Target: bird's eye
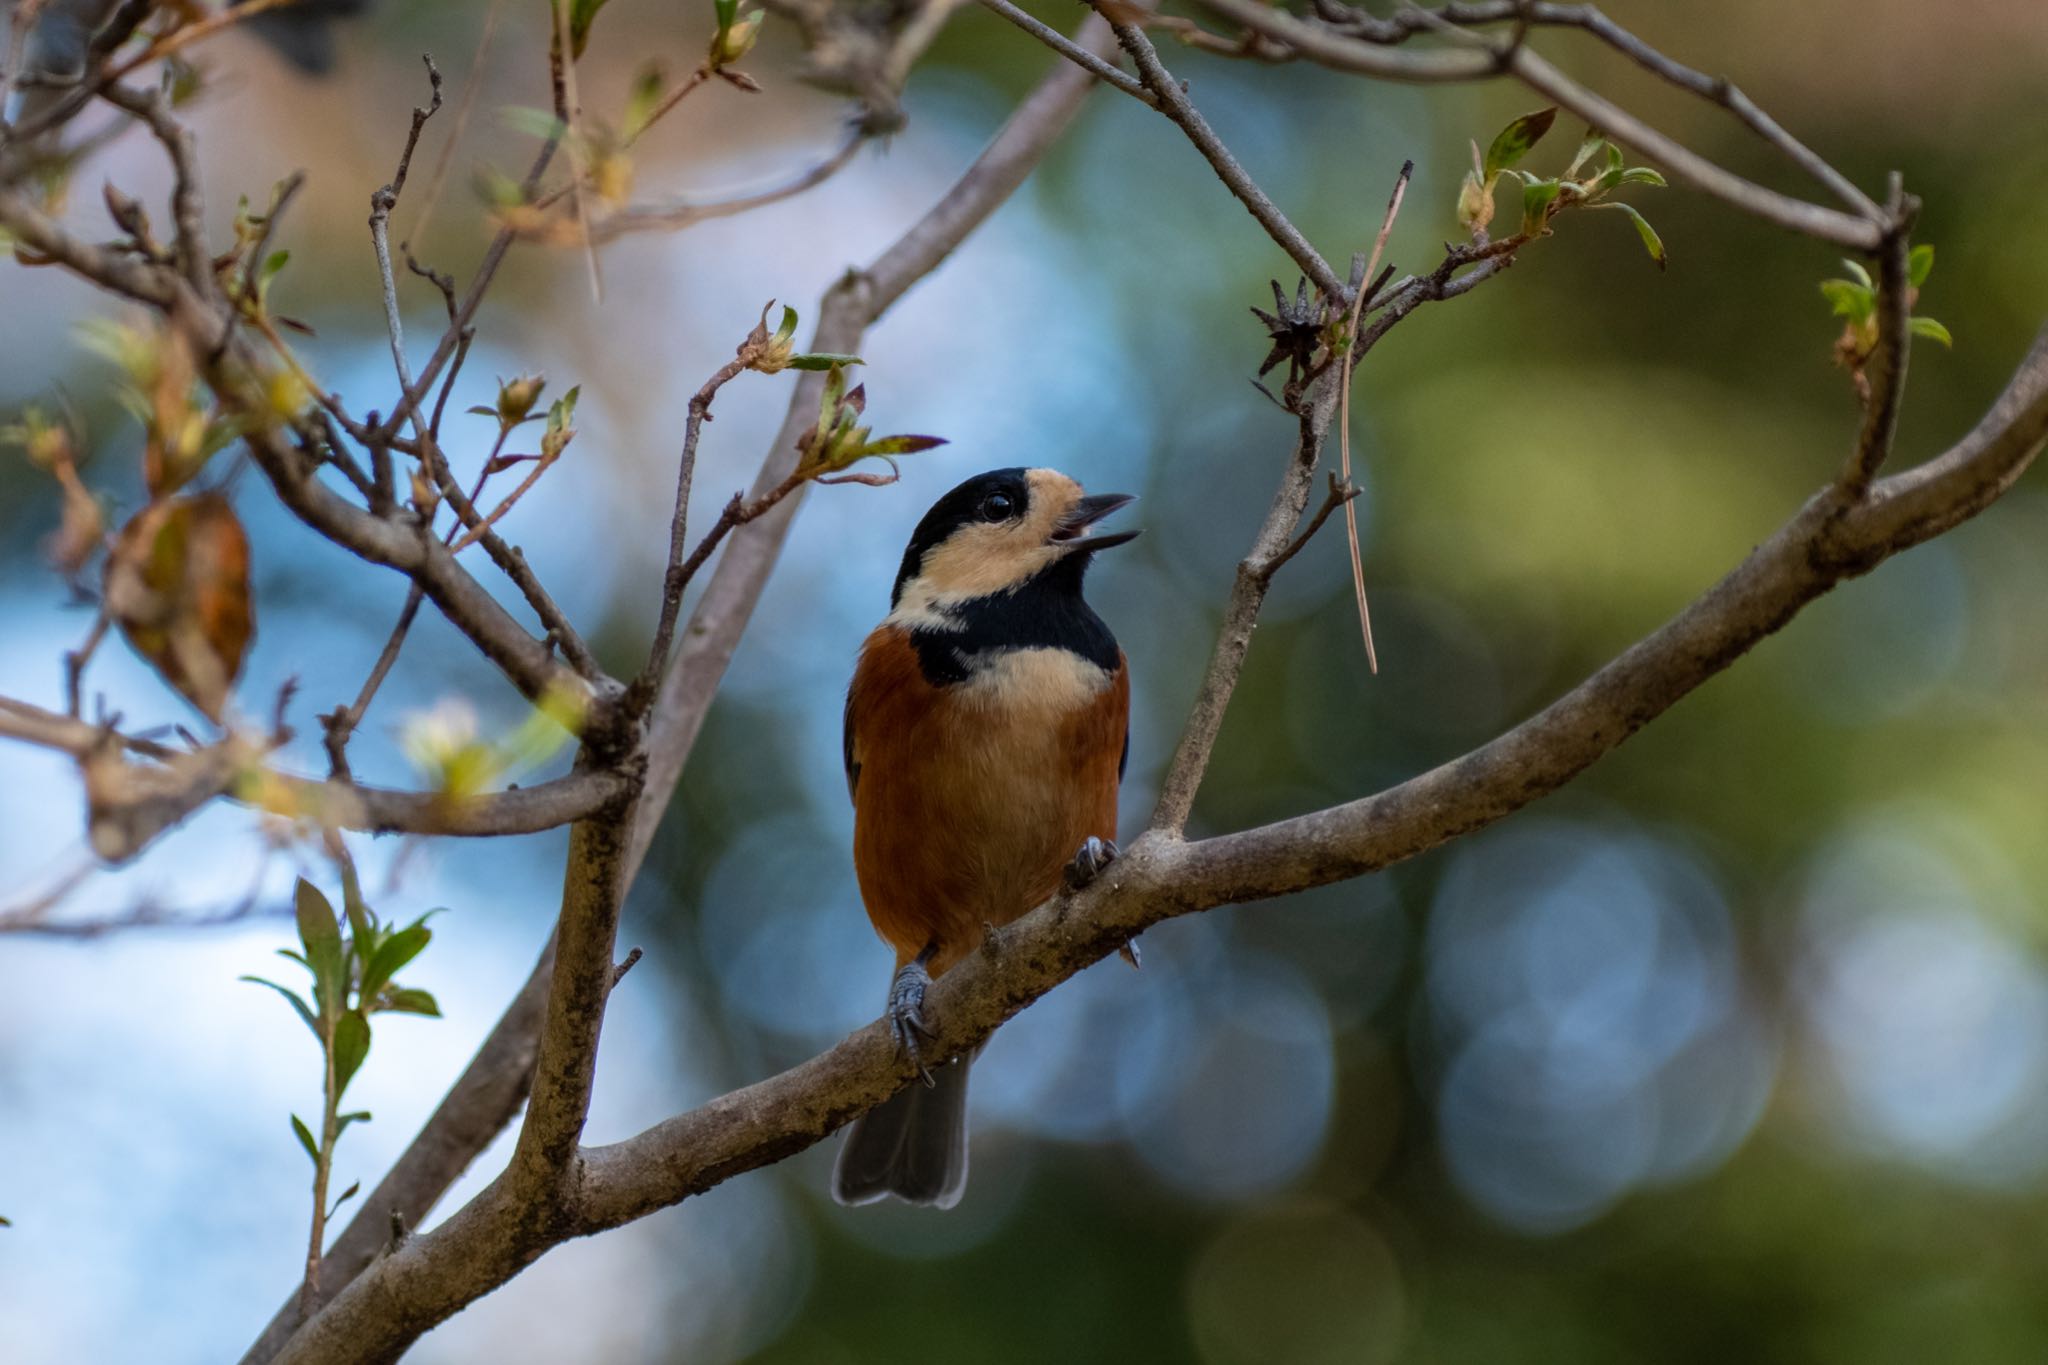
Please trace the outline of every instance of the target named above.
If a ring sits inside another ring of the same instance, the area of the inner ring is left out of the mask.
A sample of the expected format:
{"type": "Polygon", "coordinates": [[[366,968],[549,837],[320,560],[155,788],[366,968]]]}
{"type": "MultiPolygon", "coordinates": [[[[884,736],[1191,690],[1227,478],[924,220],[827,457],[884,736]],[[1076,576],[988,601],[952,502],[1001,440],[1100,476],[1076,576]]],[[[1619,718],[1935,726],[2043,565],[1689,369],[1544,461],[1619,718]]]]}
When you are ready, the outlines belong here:
{"type": "Polygon", "coordinates": [[[998,522],[1011,518],[1017,510],[1016,500],[1009,494],[1001,492],[990,493],[982,502],[979,510],[983,521],[998,522]]]}

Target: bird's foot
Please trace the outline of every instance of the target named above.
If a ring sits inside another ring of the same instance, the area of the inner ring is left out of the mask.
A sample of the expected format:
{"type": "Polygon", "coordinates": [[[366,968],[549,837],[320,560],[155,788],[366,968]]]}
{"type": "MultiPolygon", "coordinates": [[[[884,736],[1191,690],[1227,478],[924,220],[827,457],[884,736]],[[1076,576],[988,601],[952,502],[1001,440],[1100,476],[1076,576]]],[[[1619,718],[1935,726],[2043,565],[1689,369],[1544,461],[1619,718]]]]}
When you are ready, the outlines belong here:
{"type": "Polygon", "coordinates": [[[1090,836],[1083,844],[1064,870],[1064,884],[1069,891],[1078,891],[1090,885],[1120,853],[1114,842],[1090,836]]]}
{"type": "Polygon", "coordinates": [[[925,965],[931,955],[928,951],[899,969],[893,978],[888,1001],[888,1017],[892,1032],[899,1046],[913,1063],[926,1086],[935,1086],[935,1080],[922,1058],[918,1040],[919,1034],[928,1039],[935,1036],[923,1018],[922,1007],[931,978],[925,965]]]}

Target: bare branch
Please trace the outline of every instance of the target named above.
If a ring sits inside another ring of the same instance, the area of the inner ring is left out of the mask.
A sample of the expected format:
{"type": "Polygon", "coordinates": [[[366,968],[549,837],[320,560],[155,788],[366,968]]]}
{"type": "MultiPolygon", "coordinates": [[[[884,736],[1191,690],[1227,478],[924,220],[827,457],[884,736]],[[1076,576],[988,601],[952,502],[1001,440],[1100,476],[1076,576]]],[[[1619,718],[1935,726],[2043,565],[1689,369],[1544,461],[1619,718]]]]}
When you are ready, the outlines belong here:
{"type": "Polygon", "coordinates": [[[1659,163],[1671,176],[1768,222],[1858,251],[1875,251],[1886,227],[1879,219],[1853,215],[1778,193],[1732,173],[1676,142],[1605,98],[1576,83],[1524,44],[1497,46],[1478,34],[1455,30],[1469,46],[1437,52],[1419,53],[1400,51],[1351,38],[1327,26],[1306,21],[1253,0],[1201,0],[1205,6],[1319,64],[1382,79],[1419,82],[1474,81],[1508,73],[1624,145],[1659,163]]]}
{"type": "Polygon", "coordinates": [[[1087,49],[1074,43],[1062,34],[1006,0],[980,0],[984,6],[1115,88],[1154,107],[1159,107],[1159,99],[1146,85],[1087,49]]]}
{"type": "Polygon", "coordinates": [[[1217,640],[1190,713],[1162,782],[1149,829],[1172,839],[1181,837],[1240,674],[1274,572],[1292,552],[1292,534],[1302,517],[1341,390],[1339,367],[1327,364],[1309,386],[1296,410],[1297,438],[1283,477],[1248,553],[1240,560],[1217,640]]]}
{"type": "Polygon", "coordinates": [[[206,245],[204,225],[204,202],[199,179],[196,148],[191,133],[171,116],[166,95],[159,91],[137,92],[116,83],[110,83],[102,92],[105,99],[142,121],[165,149],[174,173],[171,197],[175,230],[174,253],[180,271],[191,285],[203,294],[212,288],[212,259],[206,245]]]}
{"type": "MultiPolygon", "coordinates": [[[[319,481],[294,453],[267,433],[251,433],[248,448],[282,501],[309,526],[358,556],[409,575],[452,623],[530,699],[537,701],[561,683],[588,694],[599,711],[608,705],[617,685],[602,682],[586,685],[554,661],[548,644],[531,636],[458,562],[436,538],[421,535],[407,522],[382,518],[351,505],[319,481]]],[[[507,562],[524,566],[513,551],[507,551],[507,562]]]]}
{"type": "MultiPolygon", "coordinates": [[[[490,530],[490,524],[504,509],[480,519],[448,469],[434,432],[413,402],[408,410],[421,456],[439,488],[468,529],[466,537],[449,547],[452,555],[473,539],[483,539],[491,558],[523,592],[548,634],[580,674],[594,683],[604,677],[587,646],[517,551],[510,548],[490,530]]],[[[430,56],[423,58],[431,84],[431,105],[413,108],[410,129],[392,181],[373,193],[369,225],[379,270],[391,352],[402,390],[409,396],[414,392],[414,381],[405,355],[403,329],[388,238],[389,216],[397,204],[423,126],[442,105],[442,76],[430,56]]],[[[459,311],[451,306],[451,326],[457,328],[458,345],[462,336],[459,311]]],[[[402,644],[403,628],[393,638],[402,644]]]]}
{"type": "MultiPolygon", "coordinates": [[[[366,832],[465,837],[495,837],[539,832],[569,824],[614,807],[633,790],[628,778],[594,770],[500,793],[455,797],[444,793],[388,789],[336,780],[320,781],[238,761],[222,770],[219,793],[246,806],[293,818],[311,819],[328,827],[366,832]]],[[[99,750],[109,735],[108,728],[0,696],[0,736],[83,759],[99,750]]],[[[124,750],[160,764],[195,753],[115,733],[111,737],[124,750]]]]}
{"type": "MultiPolygon", "coordinates": [[[[734,358],[715,372],[689,401],[680,459],[662,601],[646,664],[629,691],[627,710],[635,713],[651,701],[662,672],[666,668],[683,597],[692,575],[723,532],[717,529],[706,539],[703,554],[686,558],[687,516],[701,431],[718,390],[748,368],[752,357],[749,348],[757,336],[765,337],[765,320],[739,349],[734,358]]],[[[729,518],[721,517],[721,526],[730,530],[729,518]]]]}
{"type": "Polygon", "coordinates": [[[1326,0],[1316,8],[1340,30],[1372,43],[1400,44],[1445,22],[1462,28],[1507,23],[1580,28],[1666,82],[1728,110],[1748,128],[1825,187],[1858,216],[1877,220],[1883,215],[1879,206],[1829,163],[1801,143],[1724,77],[1711,76],[1671,59],[1608,17],[1594,5],[1551,3],[1547,0],[1459,0],[1428,10],[1405,4],[1385,19],[1326,0]]]}
{"type": "Polygon", "coordinates": [[[856,126],[827,158],[784,181],[765,189],[721,200],[642,206],[623,209],[592,224],[588,230],[590,242],[605,243],[633,233],[655,231],[675,231],[706,221],[740,214],[794,197],[824,182],[850,163],[867,138],[856,126]]]}
{"type": "Polygon", "coordinates": [[[1335,473],[1328,475],[1328,491],[1324,500],[1306,526],[1277,554],[1264,566],[1264,573],[1268,580],[1310,542],[1332,514],[1361,495],[1363,491],[1359,486],[1343,480],[1335,473]]]}
{"type": "Polygon", "coordinates": [[[1223,182],[1272,238],[1298,265],[1325,298],[1339,304],[1349,300],[1349,289],[1325,260],[1243,169],[1202,117],[1161,62],[1155,49],[1140,29],[1132,25],[1119,23],[1111,25],[1121,46],[1131,55],[1140,77],[1160,110],[1183,130],[1223,182]]]}

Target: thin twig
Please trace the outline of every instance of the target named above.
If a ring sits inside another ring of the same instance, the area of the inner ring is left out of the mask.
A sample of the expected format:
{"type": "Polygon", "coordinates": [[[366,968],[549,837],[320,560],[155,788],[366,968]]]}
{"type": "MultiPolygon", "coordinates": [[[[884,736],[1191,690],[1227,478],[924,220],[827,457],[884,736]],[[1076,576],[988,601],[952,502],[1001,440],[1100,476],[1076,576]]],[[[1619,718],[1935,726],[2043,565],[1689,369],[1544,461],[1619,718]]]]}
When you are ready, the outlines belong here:
{"type": "Polygon", "coordinates": [[[424,598],[422,589],[416,583],[411,585],[400,614],[369,674],[360,688],[355,701],[320,717],[324,728],[324,745],[329,759],[331,776],[342,781],[353,780],[346,754],[348,742],[388,673],[395,663],[424,598]]]}
{"type": "Polygon", "coordinates": [[[602,278],[596,253],[591,243],[588,213],[583,189],[584,169],[579,163],[578,149],[582,142],[578,128],[580,113],[575,56],[571,49],[569,5],[551,0],[554,30],[551,70],[553,81],[554,111],[560,125],[566,129],[571,153],[570,195],[574,217],[579,229],[593,302],[601,303],[603,295],[602,278]]]}
{"type": "Polygon", "coordinates": [[[482,82],[484,64],[505,0],[491,0],[470,66],[464,80],[463,93],[454,116],[454,123],[436,159],[428,184],[421,197],[420,207],[402,241],[422,240],[431,219],[457,147],[466,131],[482,82]]]}
{"type": "Polygon", "coordinates": [[[560,458],[560,450],[552,454],[545,452],[531,462],[529,470],[518,485],[487,514],[463,532],[449,547],[457,553],[491,533],[494,524],[510,511],[519,501],[560,458]]]}
{"type": "MultiPolygon", "coordinates": [[[[1346,345],[1341,365],[1339,421],[1341,476],[1347,484],[1351,481],[1350,410],[1351,381],[1355,360],[1355,348],[1366,291],[1361,289],[1353,302],[1345,331],[1346,345]]],[[[1345,514],[1350,567],[1370,673],[1377,674],[1377,660],[1363,571],[1355,508],[1347,500],[1345,514]]],[[[1375,240],[1364,276],[1371,277],[1377,269],[1415,167],[1412,159],[1403,163],[1375,240]]]]}
{"type": "Polygon", "coordinates": [[[1423,82],[1468,82],[1509,74],[1616,140],[1659,164],[1674,178],[1766,222],[1859,251],[1874,251],[1882,238],[1882,223],[1770,190],[1729,171],[1672,139],[1607,99],[1578,84],[1526,45],[1498,46],[1480,34],[1446,25],[1442,30],[1462,45],[1441,51],[1407,52],[1365,42],[1324,25],[1304,20],[1255,0],[1200,0],[1203,5],[1323,66],[1382,79],[1423,82]]]}
{"type": "Polygon", "coordinates": [[[654,689],[667,662],[683,597],[689,580],[684,566],[688,503],[690,498],[702,424],[710,419],[709,407],[720,389],[748,368],[751,358],[744,342],[736,355],[709,378],[688,404],[683,445],[681,452],[661,606],[647,661],[628,691],[627,714],[635,714],[653,699],[654,689]]]}
{"type": "MultiPolygon", "coordinates": [[[[413,107],[408,134],[392,180],[372,194],[369,224],[380,273],[390,348],[402,386],[410,391],[413,381],[404,350],[403,328],[388,240],[389,215],[397,204],[409,172],[411,160],[424,125],[442,105],[442,76],[430,55],[422,55],[430,81],[431,99],[428,107],[413,107]]],[[[415,438],[425,440],[425,430],[415,410],[413,418],[415,438]]]]}
{"type": "Polygon", "coordinates": [[[1291,257],[1326,299],[1342,304],[1350,292],[1323,257],[1294,226],[1229,152],[1163,65],[1148,38],[1134,25],[1112,22],[1112,29],[1122,47],[1132,57],[1142,82],[1156,97],[1157,107],[1185,132],[1222,181],[1276,243],[1291,257]]]}
{"type": "Polygon", "coordinates": [[[635,946],[613,969],[610,986],[614,990],[627,974],[643,958],[643,950],[635,946]]]}
{"type": "Polygon", "coordinates": [[[72,718],[80,718],[82,711],[82,683],[85,670],[109,628],[110,617],[102,604],[85,639],[77,649],[67,652],[64,657],[65,689],[67,712],[72,718]]]}
{"type": "MultiPolygon", "coordinates": [[[[403,333],[388,238],[388,218],[397,203],[422,126],[442,104],[442,77],[430,56],[425,59],[433,94],[429,107],[413,109],[412,123],[393,181],[372,195],[371,233],[378,264],[391,349],[412,427],[428,472],[472,535],[467,539],[481,539],[494,562],[518,586],[569,663],[588,680],[603,676],[593,655],[518,552],[495,535],[457,485],[427,421],[421,417],[415,396],[431,379],[423,373],[416,385],[404,352],[403,333]]],[[[449,324],[460,345],[465,312],[459,308],[449,324]]],[[[472,298],[478,297],[482,279],[472,289],[472,298]]]]}
{"type": "Polygon", "coordinates": [[[295,169],[281,184],[265,216],[263,226],[251,250],[244,258],[242,286],[237,302],[242,310],[254,310],[258,304],[264,263],[279,221],[293,199],[305,183],[305,172],[295,169]]]}
{"type": "Polygon", "coordinates": [[[1006,0],[980,0],[984,7],[997,14],[1064,57],[1094,74],[1102,81],[1155,108],[1160,106],[1159,97],[1141,81],[1071,41],[1067,37],[1006,0]]]}
{"type": "Polygon", "coordinates": [[[1851,210],[1867,218],[1880,219],[1883,212],[1873,200],[1833,166],[1793,136],[1725,77],[1711,76],[1668,57],[1619,24],[1594,5],[1550,3],[1546,0],[1461,0],[1426,10],[1405,4],[1384,20],[1357,9],[1324,1],[1317,8],[1334,26],[1367,42],[1397,45],[1444,22],[1465,28],[1506,22],[1581,29],[1668,83],[1727,110],[1753,132],[1830,191],[1851,210]]]}
{"type": "Polygon", "coordinates": [[[1361,495],[1363,491],[1359,486],[1340,479],[1338,474],[1331,472],[1328,476],[1329,488],[1324,501],[1308,523],[1287,546],[1261,567],[1261,575],[1268,580],[1310,542],[1332,514],[1361,495]]]}
{"type": "Polygon", "coordinates": [[[590,228],[591,240],[602,244],[633,233],[652,231],[674,231],[706,221],[745,213],[795,196],[824,182],[850,163],[867,138],[856,125],[829,156],[792,177],[768,188],[722,200],[630,207],[600,219],[590,228]]]}

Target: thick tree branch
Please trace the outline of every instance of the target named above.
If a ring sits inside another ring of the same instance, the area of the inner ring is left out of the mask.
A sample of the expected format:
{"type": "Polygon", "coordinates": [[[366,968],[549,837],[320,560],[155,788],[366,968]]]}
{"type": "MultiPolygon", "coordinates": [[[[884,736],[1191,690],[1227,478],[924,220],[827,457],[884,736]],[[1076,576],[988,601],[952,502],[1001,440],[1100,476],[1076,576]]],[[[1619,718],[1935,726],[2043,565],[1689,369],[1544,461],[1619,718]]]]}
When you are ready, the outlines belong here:
{"type": "Polygon", "coordinates": [[[633,817],[630,807],[576,824],[572,831],[556,937],[556,953],[527,1112],[506,1178],[524,1220],[543,1221],[575,1198],[579,1142],[589,1106],[603,1018],[612,983],[617,925],[631,873],[625,844],[633,817]]]}
{"type": "MultiPolygon", "coordinates": [[[[938,980],[927,1003],[941,1054],[963,1051],[1059,982],[1163,919],[1226,904],[1273,897],[1382,869],[1490,823],[1558,788],[1789,620],[1806,602],[1989,505],[2048,442],[2048,330],[2044,332],[2006,393],[1971,436],[1931,463],[1878,484],[1866,502],[1851,503],[1827,489],[1704,596],[1544,711],[1476,751],[1370,798],[1250,831],[1189,844],[1165,834],[1146,834],[1095,885],[991,934],[984,948],[938,980]]],[[[804,1064],[583,1157],[581,1191],[543,1236],[563,1239],[619,1225],[804,1149],[911,1081],[913,1069],[879,1021],[804,1064]]],[[[438,1230],[410,1241],[355,1282],[280,1358],[294,1361],[387,1359],[417,1332],[531,1263],[545,1247],[506,1231],[511,1212],[503,1179],[438,1230]]]]}
{"type": "MultiPolygon", "coordinates": [[[[987,947],[939,980],[927,1001],[942,1054],[964,1050],[1057,983],[1163,919],[1226,904],[1269,898],[1370,873],[1479,828],[1556,790],[1787,621],[1816,596],[1980,511],[2015,480],[2048,440],[2048,330],[2044,332],[2012,384],[1977,429],[1937,460],[1878,484],[1867,502],[1848,505],[1834,489],[1824,491],[1713,589],[1544,711],[1480,749],[1370,798],[1237,834],[1186,844],[1160,832],[1146,835],[1090,890],[1054,901],[991,936],[987,947]]],[[[912,1070],[879,1022],[794,1069],[586,1155],[585,1194],[573,1226],[584,1235],[628,1221],[806,1147],[909,1082],[912,1070]]]]}

